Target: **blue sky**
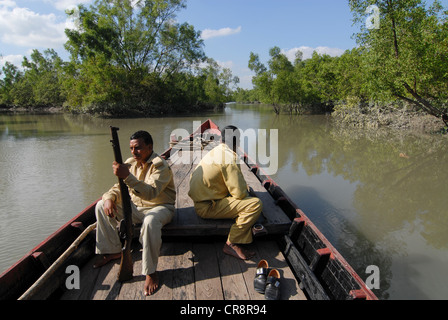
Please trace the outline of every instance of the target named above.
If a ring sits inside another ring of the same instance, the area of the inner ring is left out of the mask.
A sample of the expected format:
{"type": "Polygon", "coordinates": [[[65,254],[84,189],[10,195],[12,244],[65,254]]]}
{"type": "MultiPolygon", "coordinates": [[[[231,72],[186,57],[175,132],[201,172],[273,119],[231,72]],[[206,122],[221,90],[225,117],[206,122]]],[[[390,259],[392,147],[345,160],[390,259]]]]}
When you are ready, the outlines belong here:
{"type": "Polygon", "coordinates": [[[339,54],[348,49],[353,48],[356,44],[352,37],[355,29],[352,25],[352,15],[349,9],[347,0],[188,0],[187,9],[178,14],[178,20],[188,22],[203,32],[203,36],[210,34],[216,37],[204,38],[206,55],[214,59],[224,66],[231,68],[234,74],[240,77],[241,87],[246,88],[250,87],[252,74],[247,67],[250,51],[259,54],[261,61],[266,62],[269,58],[269,49],[276,45],[293,57],[296,49],[301,48],[307,58],[316,49],[334,55],[339,54]],[[209,30],[216,32],[205,32],[209,30]]]}
{"type": "MultiPolygon", "coordinates": [[[[259,54],[262,62],[267,62],[269,49],[277,45],[289,56],[293,57],[296,50],[300,49],[306,58],[310,56],[314,50],[332,55],[338,55],[356,46],[352,36],[357,30],[352,25],[352,17],[347,0],[187,0],[187,8],[177,13],[178,22],[188,22],[201,31],[204,39],[206,55],[217,61],[220,65],[231,69],[233,74],[240,78],[240,87],[250,88],[252,74],[247,66],[251,51],[259,54]]],[[[10,61],[19,67],[24,56],[28,56],[33,48],[42,51],[48,48],[54,48],[64,60],[69,58],[63,47],[65,40],[64,28],[72,27],[65,14],[65,9],[78,4],[91,4],[93,0],[0,0],[0,53],[3,57],[0,62],[10,61]]]]}

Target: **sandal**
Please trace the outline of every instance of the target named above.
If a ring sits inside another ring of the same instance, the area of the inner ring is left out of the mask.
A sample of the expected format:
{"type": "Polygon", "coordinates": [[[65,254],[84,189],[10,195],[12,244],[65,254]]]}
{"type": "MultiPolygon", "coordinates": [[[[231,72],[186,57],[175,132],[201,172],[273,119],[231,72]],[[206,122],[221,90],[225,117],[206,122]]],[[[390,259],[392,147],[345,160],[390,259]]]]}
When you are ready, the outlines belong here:
{"type": "Polygon", "coordinates": [[[257,268],[256,275],[254,279],[254,287],[255,291],[261,294],[265,293],[266,282],[269,271],[268,263],[266,260],[262,260],[258,263],[257,268]]]}
{"type": "Polygon", "coordinates": [[[266,282],[265,297],[266,300],[279,300],[280,298],[280,275],[278,271],[279,270],[273,269],[269,272],[266,282]]]}

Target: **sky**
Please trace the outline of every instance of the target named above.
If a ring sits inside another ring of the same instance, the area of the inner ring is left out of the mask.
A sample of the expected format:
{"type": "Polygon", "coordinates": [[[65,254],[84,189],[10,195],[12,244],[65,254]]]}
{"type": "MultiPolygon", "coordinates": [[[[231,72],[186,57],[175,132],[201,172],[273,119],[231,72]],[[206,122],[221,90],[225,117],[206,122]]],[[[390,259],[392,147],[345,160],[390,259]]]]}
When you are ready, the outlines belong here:
{"type": "MultiPolygon", "coordinates": [[[[201,31],[206,55],[219,63],[223,67],[230,68],[234,76],[239,76],[241,88],[248,89],[252,87],[251,81],[253,74],[248,67],[250,52],[257,53],[264,64],[268,61],[270,48],[277,46],[292,59],[299,48],[304,54],[305,59],[310,57],[314,50],[334,56],[342,54],[345,50],[354,48],[356,43],[352,36],[358,30],[353,25],[348,0],[187,0],[187,8],[177,12],[177,21],[181,23],[186,22],[194,26],[196,30],[201,31]]],[[[54,49],[65,60],[70,59],[63,46],[67,39],[64,33],[65,28],[73,28],[73,23],[66,18],[65,10],[79,4],[90,5],[94,0],[0,0],[0,66],[9,61],[19,67],[24,56],[29,56],[34,48],[42,52],[49,48],[54,49]]]]}

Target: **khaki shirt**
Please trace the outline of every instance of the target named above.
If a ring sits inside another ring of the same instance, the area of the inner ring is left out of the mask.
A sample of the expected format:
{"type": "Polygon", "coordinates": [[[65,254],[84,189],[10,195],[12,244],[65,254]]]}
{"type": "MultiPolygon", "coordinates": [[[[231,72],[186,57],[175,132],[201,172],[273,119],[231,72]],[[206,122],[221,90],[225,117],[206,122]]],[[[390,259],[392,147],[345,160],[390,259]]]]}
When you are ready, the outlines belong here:
{"type": "Polygon", "coordinates": [[[219,200],[229,196],[239,199],[245,199],[248,195],[247,185],[237,161],[237,155],[225,144],[222,143],[207,154],[200,162],[191,175],[189,195],[194,202],[198,202],[214,200],[219,200]]]}
{"type": "MultiPolygon", "coordinates": [[[[130,173],[128,177],[123,182],[128,186],[131,200],[137,207],[148,207],[150,208],[166,204],[175,205],[176,193],[172,171],[167,162],[157,154],[154,151],[142,168],[137,165],[137,161],[132,158],[128,159],[125,163],[130,165],[130,173]]],[[[102,197],[103,201],[110,199],[116,202],[121,202],[121,194],[118,182],[106,193],[102,197]]]]}

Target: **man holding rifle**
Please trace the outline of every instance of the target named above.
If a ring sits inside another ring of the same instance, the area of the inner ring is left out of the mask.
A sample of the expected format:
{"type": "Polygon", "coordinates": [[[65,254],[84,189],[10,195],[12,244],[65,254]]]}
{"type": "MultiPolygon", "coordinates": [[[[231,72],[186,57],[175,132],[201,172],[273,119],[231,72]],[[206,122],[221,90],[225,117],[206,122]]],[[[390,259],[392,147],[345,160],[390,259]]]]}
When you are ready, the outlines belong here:
{"type": "MultiPolygon", "coordinates": [[[[162,243],[161,229],[173,219],[176,194],[172,172],[167,162],[153,151],[153,141],[151,135],[145,131],[138,131],[130,137],[130,147],[133,158],[128,159],[125,164],[113,163],[113,172],[118,178],[123,180],[129,189],[132,209],[132,219],[134,223],[142,223],[139,240],[143,247],[142,264],[142,274],[146,275],[144,290],[145,295],[151,295],[157,290],[159,282],[156,272],[159,254],[162,243]]],[[[116,228],[118,223],[123,217],[123,212],[121,204],[121,193],[118,183],[106,192],[96,206],[97,228],[96,253],[100,255],[93,268],[98,268],[113,260],[120,258],[122,245],[116,228]]]]}

